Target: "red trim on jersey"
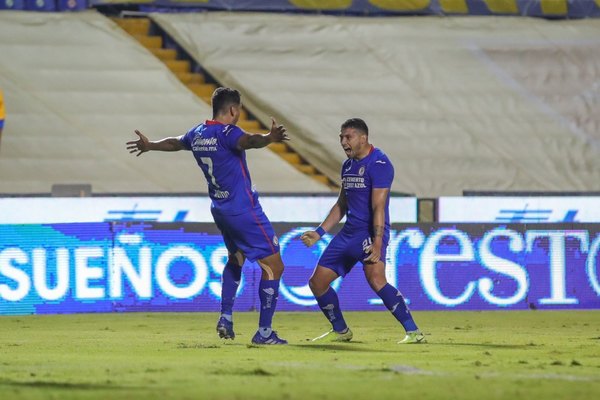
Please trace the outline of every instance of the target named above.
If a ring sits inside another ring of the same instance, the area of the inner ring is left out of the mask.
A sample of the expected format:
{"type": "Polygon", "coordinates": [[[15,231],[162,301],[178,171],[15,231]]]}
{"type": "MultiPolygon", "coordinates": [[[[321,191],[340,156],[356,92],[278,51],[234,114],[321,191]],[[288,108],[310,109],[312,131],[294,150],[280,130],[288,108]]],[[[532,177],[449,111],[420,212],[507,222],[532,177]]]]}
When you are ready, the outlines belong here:
{"type": "Polygon", "coordinates": [[[224,124],[218,121],[214,120],[206,120],[205,123],[205,125],[224,125],[224,124]]]}
{"type": "Polygon", "coordinates": [[[251,210],[252,215],[253,215],[256,222],[259,227],[263,233],[267,242],[268,242],[270,247],[271,247],[273,254],[277,253],[270,239],[267,234],[262,225],[258,219],[258,217],[254,211],[255,210],[251,210]]]}
{"type": "MultiPolygon", "coordinates": [[[[244,166],[240,157],[239,161],[242,173],[244,177],[245,181],[247,181],[249,182],[248,176],[246,174],[244,166]]],[[[249,193],[247,188],[245,188],[246,194],[248,195],[251,204],[253,208],[254,206],[253,198],[252,196],[250,192],[249,193]]]]}
{"type": "MultiPolygon", "coordinates": [[[[272,250],[275,255],[276,251],[270,239],[259,220],[257,215],[256,214],[252,208],[251,212],[258,226],[262,232],[265,238],[272,250]]],[[[239,160],[243,176],[246,181],[249,181],[248,176],[247,176],[241,159],[239,160]]],[[[246,187],[246,192],[249,198],[253,208],[254,208],[255,204],[254,206],[253,198],[250,192],[249,193],[247,188],[246,187]]]]}
{"type": "Polygon", "coordinates": [[[368,154],[369,156],[375,149],[375,148],[371,143],[371,147],[370,150],[368,154]]]}

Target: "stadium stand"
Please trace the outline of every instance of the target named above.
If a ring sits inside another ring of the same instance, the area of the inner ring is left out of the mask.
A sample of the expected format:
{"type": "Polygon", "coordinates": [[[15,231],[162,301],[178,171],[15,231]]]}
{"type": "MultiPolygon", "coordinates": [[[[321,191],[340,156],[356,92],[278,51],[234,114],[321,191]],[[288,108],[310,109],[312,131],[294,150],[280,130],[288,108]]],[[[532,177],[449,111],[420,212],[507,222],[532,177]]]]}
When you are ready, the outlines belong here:
{"type": "MultiPolygon", "coordinates": [[[[397,165],[395,190],[430,197],[459,194],[464,191],[527,192],[596,191],[600,188],[598,152],[600,148],[598,100],[600,26],[597,19],[553,21],[506,17],[511,14],[560,18],[598,17],[598,0],[540,1],[535,0],[448,2],[431,0],[417,10],[412,2],[368,2],[368,8],[359,8],[359,2],[347,2],[341,9],[332,2],[320,2],[318,12],[349,14],[388,15],[410,13],[444,15],[450,14],[501,15],[505,17],[433,18],[358,18],[320,15],[232,13],[153,13],[153,19],[192,59],[180,59],[180,51],[165,47],[160,36],[148,37],[148,20],[129,31],[193,92],[205,100],[215,86],[190,69],[204,68],[217,83],[241,88],[257,121],[244,118],[240,125],[249,130],[269,124],[269,115],[281,116],[296,138],[290,146],[273,146],[273,150],[296,167],[271,168],[272,155],[249,154],[266,171],[281,174],[288,186],[255,176],[256,185],[263,191],[322,192],[337,183],[342,156],[337,139],[338,124],[350,115],[363,116],[371,126],[373,141],[387,152],[397,165]],[[299,178],[293,169],[316,176],[325,186],[299,178]]],[[[19,67],[20,61],[2,57],[0,85],[16,93],[25,85],[1,81],[37,75],[36,87],[20,91],[30,110],[39,105],[35,118],[25,118],[28,124],[50,111],[51,127],[58,111],[48,109],[47,104],[71,106],[59,121],[76,131],[86,125],[86,136],[78,135],[80,141],[102,124],[86,124],[78,107],[95,107],[97,121],[109,102],[122,114],[131,104],[119,108],[112,97],[141,95],[100,69],[45,65],[47,56],[35,72],[31,66],[19,67]],[[88,89],[59,87],[61,72],[107,83],[102,91],[82,101],[88,89]],[[112,99],[94,106],[99,96],[112,99]]],[[[93,169],[97,180],[112,172],[121,182],[106,178],[104,185],[94,184],[94,192],[147,191],[197,191],[196,183],[170,182],[164,168],[145,165],[153,179],[139,177],[140,164],[113,154],[109,169],[73,168],[48,163],[44,169],[32,166],[22,148],[3,147],[0,174],[13,174],[0,182],[0,192],[47,192],[52,183],[86,183],[93,169]],[[51,176],[43,184],[38,177],[23,181],[14,174],[33,175],[35,169],[51,176]],[[123,169],[134,175],[132,185],[123,169]]],[[[119,0],[45,0],[41,1],[1,0],[0,8],[26,8],[32,10],[80,10],[90,4],[108,11],[121,9],[156,10],[231,9],[235,10],[296,11],[314,9],[313,3],[272,0],[258,2],[212,1],[147,1],[119,4],[119,0]]],[[[150,137],[182,133],[180,114],[185,112],[155,103],[158,110],[142,111],[151,117],[110,118],[112,128],[128,118],[118,129],[130,132],[141,120],[155,119],[156,135],[146,128],[150,137]]],[[[9,24],[3,24],[4,34],[0,44],[8,54],[26,54],[10,41],[23,42],[9,24]]],[[[209,114],[196,98],[184,107],[203,107],[182,130],[209,114]]],[[[11,103],[17,113],[8,134],[19,127],[19,100],[11,103]]],[[[189,94],[168,76],[169,84],[189,100],[189,94]]],[[[138,86],[148,81],[147,70],[136,77],[138,86]]],[[[168,75],[164,67],[151,63],[162,78],[168,75]]],[[[72,35],[64,25],[58,41],[72,35]]],[[[101,146],[112,140],[112,135],[102,135],[101,146]]],[[[95,47],[99,49],[120,48],[122,44],[95,47]]],[[[89,163],[89,154],[73,156],[89,163]]],[[[69,138],[68,129],[61,127],[59,134],[69,138]]],[[[18,14],[2,11],[4,19],[18,14]]],[[[52,146],[42,158],[52,156],[52,146]]],[[[110,50],[109,60],[118,58],[110,50]]],[[[91,18],[84,11],[82,21],[91,18]]],[[[139,52],[141,48],[125,40],[139,52]]],[[[16,137],[3,140],[14,143],[16,137]]],[[[51,48],[65,50],[63,45],[51,48]]]]}
{"type": "MultiPolygon", "coordinates": [[[[192,57],[167,35],[159,30],[156,25],[151,25],[150,19],[143,17],[133,18],[112,18],[116,23],[148,49],[158,58],[194,93],[209,105],[211,101],[211,95],[217,86],[213,77],[207,75],[205,71],[196,63],[192,57]]],[[[337,188],[340,184],[322,174],[309,164],[285,142],[269,144],[270,149],[301,172],[320,182],[333,188],[337,188]]],[[[242,129],[252,132],[268,132],[268,125],[263,125],[242,108],[242,114],[237,124],[242,129]]]]}
{"type": "MultiPolygon", "coordinates": [[[[206,186],[190,154],[146,154],[141,159],[131,156],[125,149],[125,142],[136,138],[132,130],[139,129],[155,139],[170,135],[179,135],[197,123],[211,116],[211,108],[184,86],[168,68],[109,19],[94,11],[75,13],[39,13],[3,11],[0,15],[0,84],[3,89],[10,121],[3,133],[3,141],[0,152],[0,193],[49,193],[53,184],[91,184],[94,193],[197,193],[204,193],[206,186]]],[[[328,187],[303,175],[271,151],[248,151],[248,158],[255,185],[262,192],[331,193],[328,187]]]]}
{"type": "Polygon", "coordinates": [[[363,18],[255,13],[154,13],[151,17],[184,47],[200,64],[225,85],[237,86],[247,93],[246,103],[261,111],[255,115],[264,123],[271,113],[284,116],[284,121],[299,139],[293,143],[294,148],[316,167],[335,179],[344,156],[340,150],[337,135],[340,123],[350,116],[364,117],[370,125],[373,142],[386,151],[396,166],[395,188],[422,196],[460,195],[463,190],[554,191],[600,190],[600,118],[598,96],[600,77],[600,24],[599,20],[559,21],[508,17],[498,18],[363,18]]]}

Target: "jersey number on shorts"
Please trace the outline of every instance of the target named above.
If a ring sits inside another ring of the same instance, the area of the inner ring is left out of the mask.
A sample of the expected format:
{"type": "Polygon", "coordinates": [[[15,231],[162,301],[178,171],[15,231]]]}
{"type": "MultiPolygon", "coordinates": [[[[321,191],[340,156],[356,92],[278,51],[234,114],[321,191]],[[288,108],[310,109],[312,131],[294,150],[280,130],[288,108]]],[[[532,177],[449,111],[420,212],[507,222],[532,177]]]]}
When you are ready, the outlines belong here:
{"type": "Polygon", "coordinates": [[[372,239],[369,237],[362,242],[363,253],[364,252],[366,253],[369,249],[369,248],[372,244],[372,239]]]}
{"type": "Polygon", "coordinates": [[[211,158],[207,157],[201,157],[200,159],[208,168],[208,174],[210,177],[211,183],[217,188],[221,187],[217,184],[215,176],[213,174],[213,162],[211,158]]]}

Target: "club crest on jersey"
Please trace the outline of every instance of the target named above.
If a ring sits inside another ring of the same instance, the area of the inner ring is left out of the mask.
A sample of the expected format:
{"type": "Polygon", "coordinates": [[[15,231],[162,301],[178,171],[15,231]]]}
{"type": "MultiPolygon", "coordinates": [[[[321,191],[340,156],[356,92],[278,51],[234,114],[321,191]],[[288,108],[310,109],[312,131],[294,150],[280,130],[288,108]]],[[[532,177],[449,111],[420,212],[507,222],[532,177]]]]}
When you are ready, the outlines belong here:
{"type": "Polygon", "coordinates": [[[363,176],[365,171],[365,166],[361,166],[358,172],[359,177],[360,176],[363,176]]]}

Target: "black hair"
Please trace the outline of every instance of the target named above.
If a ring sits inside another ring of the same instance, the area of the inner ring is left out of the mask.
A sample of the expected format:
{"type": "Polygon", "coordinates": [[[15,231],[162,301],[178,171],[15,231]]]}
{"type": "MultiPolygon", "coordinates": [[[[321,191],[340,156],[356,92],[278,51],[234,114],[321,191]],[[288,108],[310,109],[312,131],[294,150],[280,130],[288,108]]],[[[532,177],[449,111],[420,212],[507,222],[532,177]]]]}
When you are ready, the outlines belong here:
{"type": "Polygon", "coordinates": [[[344,131],[345,129],[352,128],[361,131],[368,136],[368,127],[364,120],[363,120],[359,118],[351,118],[347,120],[341,125],[341,131],[344,131]]]}
{"type": "Polygon", "coordinates": [[[229,106],[241,104],[241,95],[239,91],[235,89],[223,87],[219,87],[213,92],[211,101],[213,110],[213,118],[217,117],[220,113],[226,111],[229,106]]]}

